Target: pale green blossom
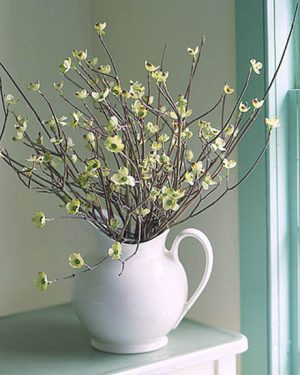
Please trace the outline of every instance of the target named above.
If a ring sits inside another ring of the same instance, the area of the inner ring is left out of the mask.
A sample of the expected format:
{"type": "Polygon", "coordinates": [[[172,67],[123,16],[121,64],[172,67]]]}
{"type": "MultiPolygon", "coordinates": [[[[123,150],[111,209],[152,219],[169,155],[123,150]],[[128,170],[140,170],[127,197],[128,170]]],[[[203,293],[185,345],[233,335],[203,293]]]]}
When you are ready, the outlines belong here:
{"type": "Polygon", "coordinates": [[[111,245],[113,246],[108,250],[108,255],[114,260],[119,260],[121,258],[122,254],[122,246],[120,242],[115,242],[111,245]]]}
{"type": "Polygon", "coordinates": [[[259,100],[256,98],[254,99],[252,99],[252,104],[255,109],[257,109],[261,108],[264,103],[264,100],[259,100]]]}
{"type": "Polygon", "coordinates": [[[46,291],[48,287],[51,283],[52,282],[48,280],[46,273],[42,272],[39,272],[37,277],[34,280],[34,286],[35,286],[42,291],[46,291]]]}
{"type": "Polygon", "coordinates": [[[142,218],[146,216],[150,213],[150,209],[146,208],[138,208],[140,209],[136,209],[135,212],[136,212],[138,216],[142,217],[142,218]]]}
{"type": "Polygon", "coordinates": [[[151,146],[151,149],[155,151],[157,151],[161,149],[162,147],[162,143],[158,142],[153,142],[151,146]]]}
{"type": "Polygon", "coordinates": [[[79,50],[79,51],[75,49],[73,51],[73,56],[79,60],[79,61],[83,61],[87,59],[87,50],[79,50]]]}
{"type": "Polygon", "coordinates": [[[159,127],[158,125],[154,125],[152,122],[148,122],[146,125],[146,129],[152,134],[154,134],[158,132],[159,131],[159,127]]]}
{"type": "Polygon", "coordinates": [[[276,116],[272,118],[268,118],[266,117],[265,119],[265,123],[269,128],[271,130],[280,126],[280,121],[278,117],[276,116]]]}
{"type": "Polygon", "coordinates": [[[237,164],[235,160],[227,160],[226,157],[223,161],[223,164],[224,168],[228,169],[232,169],[232,168],[236,167],[237,164]]]}
{"type": "Polygon", "coordinates": [[[124,167],[121,167],[118,172],[119,173],[115,174],[111,177],[111,180],[114,184],[123,186],[121,185],[135,186],[135,181],[134,177],[131,176],[130,177],[128,168],[124,167]]]}
{"type": "Polygon", "coordinates": [[[106,22],[101,23],[99,22],[100,23],[95,23],[94,27],[97,33],[101,36],[105,35],[105,31],[104,31],[106,27],[106,22]]]}
{"type": "Polygon", "coordinates": [[[203,181],[202,182],[202,186],[204,190],[208,190],[210,186],[216,185],[217,183],[218,182],[214,181],[213,180],[210,175],[211,174],[206,174],[206,176],[205,176],[203,181]]]}
{"type": "Polygon", "coordinates": [[[145,68],[148,72],[152,72],[156,71],[159,67],[160,66],[155,66],[155,65],[147,61],[145,61],[145,68]]]}
{"type": "Polygon", "coordinates": [[[250,107],[245,103],[241,102],[239,105],[239,110],[241,113],[245,113],[249,111],[250,107]]]}
{"type": "Polygon", "coordinates": [[[66,207],[68,214],[72,214],[73,215],[78,213],[80,208],[80,203],[79,199],[75,198],[66,204],[66,207]]]}
{"type": "Polygon", "coordinates": [[[191,162],[194,156],[194,154],[192,150],[191,149],[187,149],[184,153],[184,156],[187,161],[191,162]]]}
{"type": "Polygon", "coordinates": [[[87,91],[88,90],[83,89],[83,90],[75,92],[75,97],[76,95],[79,99],[83,100],[87,98],[89,94],[87,91]]]}
{"type": "Polygon", "coordinates": [[[122,138],[118,135],[114,135],[116,136],[106,138],[105,142],[105,146],[107,150],[113,152],[113,153],[117,153],[122,152],[124,148],[124,143],[123,145],[122,138]]]}
{"type": "Polygon", "coordinates": [[[69,264],[72,268],[77,269],[78,269],[82,268],[85,264],[84,260],[80,254],[81,253],[71,253],[68,258],[69,264]]]}
{"type": "Polygon", "coordinates": [[[115,116],[111,116],[106,126],[106,130],[109,132],[111,132],[115,131],[118,127],[118,118],[115,116]]]}
{"type": "Polygon", "coordinates": [[[139,100],[135,100],[135,101],[132,106],[132,110],[135,114],[136,116],[140,118],[144,118],[146,117],[148,112],[146,108],[139,100]]]}
{"type": "Polygon", "coordinates": [[[64,86],[64,82],[62,81],[58,83],[54,82],[53,85],[55,90],[61,92],[64,86]]]}
{"type": "Polygon", "coordinates": [[[72,62],[71,57],[68,57],[68,58],[64,60],[64,62],[60,65],[60,69],[63,74],[67,73],[71,68],[72,66],[72,62]]]}
{"type": "Polygon", "coordinates": [[[256,59],[251,59],[250,61],[251,67],[255,73],[259,75],[260,73],[261,68],[262,70],[263,65],[262,63],[255,60],[256,59]]]}
{"type": "Polygon", "coordinates": [[[185,182],[186,182],[191,185],[194,185],[195,175],[193,172],[186,171],[184,176],[185,182]]]}
{"type": "Polygon", "coordinates": [[[36,80],[38,81],[32,82],[29,84],[28,89],[34,91],[38,91],[40,88],[40,81],[36,80]]]}
{"type": "Polygon", "coordinates": [[[230,136],[234,133],[235,129],[234,125],[230,124],[228,124],[224,130],[224,133],[228,136],[230,136]]]}
{"type": "Polygon", "coordinates": [[[192,56],[194,60],[195,60],[199,52],[199,47],[197,46],[194,48],[190,48],[192,47],[187,48],[187,50],[188,54],[192,56]]]}
{"type": "Polygon", "coordinates": [[[224,89],[223,88],[225,94],[229,95],[233,93],[234,91],[234,89],[227,84],[225,84],[224,89]]]}
{"type": "Polygon", "coordinates": [[[32,221],[38,229],[39,228],[43,228],[45,226],[46,222],[46,217],[43,211],[37,210],[39,211],[36,211],[35,215],[32,219],[32,221]]]}
{"type": "Polygon", "coordinates": [[[8,94],[6,95],[5,96],[5,100],[8,104],[13,105],[17,104],[18,103],[18,99],[16,99],[13,95],[9,94],[8,94]]]}
{"type": "Polygon", "coordinates": [[[212,150],[215,151],[219,150],[220,151],[224,151],[226,150],[224,146],[226,145],[226,142],[221,137],[217,137],[215,141],[211,146],[212,150]]]}
{"type": "Polygon", "coordinates": [[[153,71],[151,74],[153,78],[158,82],[156,83],[166,83],[167,77],[168,79],[169,73],[167,72],[157,71],[153,71]]]}
{"type": "Polygon", "coordinates": [[[100,65],[98,68],[99,72],[103,74],[109,74],[111,71],[111,66],[109,65],[100,65]]]}

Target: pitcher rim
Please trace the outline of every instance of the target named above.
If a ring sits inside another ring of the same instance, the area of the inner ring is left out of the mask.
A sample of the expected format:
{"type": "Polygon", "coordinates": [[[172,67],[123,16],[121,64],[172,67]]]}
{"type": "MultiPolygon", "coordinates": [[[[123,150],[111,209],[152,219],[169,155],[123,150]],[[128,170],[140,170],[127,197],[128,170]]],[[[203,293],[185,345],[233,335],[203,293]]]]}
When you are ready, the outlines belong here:
{"type": "MultiPolygon", "coordinates": [[[[150,239],[145,241],[141,241],[140,244],[144,244],[149,243],[154,240],[159,239],[157,238],[164,236],[162,235],[166,235],[167,236],[170,230],[170,228],[165,229],[163,232],[156,236],[150,239]]],[[[93,223],[88,220],[89,223],[93,225],[92,226],[108,239],[111,240],[113,240],[113,238],[112,238],[100,229],[93,224],[93,223]]],[[[137,242],[132,243],[124,241],[124,242],[121,243],[125,245],[130,245],[134,246],[138,244],[137,242]]]]}

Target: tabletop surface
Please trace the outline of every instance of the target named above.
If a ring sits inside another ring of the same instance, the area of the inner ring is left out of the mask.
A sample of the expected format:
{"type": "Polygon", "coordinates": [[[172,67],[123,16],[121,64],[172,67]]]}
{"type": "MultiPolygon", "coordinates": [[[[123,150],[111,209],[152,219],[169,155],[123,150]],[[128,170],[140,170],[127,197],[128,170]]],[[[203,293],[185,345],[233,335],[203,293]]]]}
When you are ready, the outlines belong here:
{"type": "Polygon", "coordinates": [[[99,352],[89,346],[90,338],[81,326],[70,304],[65,304],[0,318],[0,375],[38,374],[49,375],[57,374],[70,375],[131,374],[137,373],[141,375],[145,371],[168,363],[192,360],[199,363],[209,360],[215,360],[221,355],[237,354],[243,352],[247,349],[247,340],[243,335],[214,328],[185,318],[177,329],[169,334],[169,343],[165,348],[152,352],[143,354],[125,355],[111,354],[99,352]]]}

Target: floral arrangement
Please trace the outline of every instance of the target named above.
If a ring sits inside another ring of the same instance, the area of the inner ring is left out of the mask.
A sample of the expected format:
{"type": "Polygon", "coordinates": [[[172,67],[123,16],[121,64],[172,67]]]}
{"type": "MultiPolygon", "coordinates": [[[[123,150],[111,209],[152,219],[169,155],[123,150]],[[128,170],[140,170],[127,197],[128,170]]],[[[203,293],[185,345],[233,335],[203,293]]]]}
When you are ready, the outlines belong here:
{"type": "MultiPolygon", "coordinates": [[[[0,140],[3,136],[10,118],[14,120],[15,133],[13,139],[31,151],[25,161],[17,160],[2,146],[0,155],[3,161],[16,172],[19,179],[27,188],[57,196],[66,210],[62,217],[86,220],[115,241],[106,256],[93,265],[87,264],[79,253],[72,253],[69,257],[69,266],[82,272],[94,269],[108,259],[121,262],[121,275],[125,264],[138,250],[140,243],[153,239],[167,229],[201,214],[241,183],[253,170],[266,151],[272,130],[280,125],[278,117],[265,118],[267,136],[265,145],[250,168],[240,180],[230,183],[230,171],[238,165],[231,155],[259,115],[272,84],[281,65],[281,61],[268,88],[262,98],[253,98],[249,104],[244,99],[252,75],[261,75],[262,62],[251,59],[244,85],[236,100],[229,100],[235,90],[227,83],[222,89],[218,101],[204,113],[195,114],[189,106],[193,82],[205,44],[204,36],[199,46],[186,49],[191,62],[186,88],[178,95],[172,96],[168,88],[169,75],[164,62],[165,48],[160,62],[156,64],[145,60],[146,85],[137,81],[121,82],[116,65],[105,41],[106,23],[96,23],[95,28],[100,42],[109,60],[110,65],[100,65],[96,57],[89,57],[87,50],[73,50],[73,56],[65,59],[59,68],[64,80],[54,84],[54,88],[70,110],[70,115],[58,116],[39,81],[31,83],[28,88],[43,99],[49,110],[49,118],[42,119],[37,110],[4,66],[0,65],[17,90],[20,98],[10,94],[5,94],[0,80],[0,93],[4,117],[0,140]],[[15,109],[21,99],[26,103],[40,128],[34,129],[29,120],[15,109]],[[122,257],[122,243],[136,244],[135,253],[122,257]],[[220,111],[220,124],[212,125],[207,118],[213,111],[220,111]],[[82,138],[82,144],[77,148],[72,138],[73,133],[82,138]],[[66,85],[73,87],[74,97],[67,96],[64,90],[66,85]],[[191,138],[197,147],[191,148],[191,138]]],[[[45,290],[56,281],[77,276],[80,272],[51,280],[41,271],[33,283],[41,290],[45,290]]],[[[32,220],[39,229],[55,218],[48,218],[44,212],[38,210],[32,220]]],[[[283,54],[290,38],[290,34],[283,54]]]]}

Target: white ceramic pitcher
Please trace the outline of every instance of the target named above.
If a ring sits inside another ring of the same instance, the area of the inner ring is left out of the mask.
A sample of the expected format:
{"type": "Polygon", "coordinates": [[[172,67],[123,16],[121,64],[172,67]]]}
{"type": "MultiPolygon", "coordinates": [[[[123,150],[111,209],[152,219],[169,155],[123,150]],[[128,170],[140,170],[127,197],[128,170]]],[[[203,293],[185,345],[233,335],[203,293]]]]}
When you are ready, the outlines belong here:
{"type": "MultiPolygon", "coordinates": [[[[75,279],[73,302],[77,315],[83,325],[92,337],[91,343],[93,347],[101,351],[117,353],[138,353],[151,351],[161,348],[167,344],[168,340],[167,335],[171,330],[175,329],[204,289],[209,279],[213,264],[213,254],[211,245],[207,237],[200,231],[196,229],[185,229],[176,238],[170,251],[165,248],[165,243],[169,230],[149,241],[141,243],[136,254],[126,262],[124,272],[119,276],[121,269],[121,263],[115,260],[109,259],[93,271],[83,273],[75,279]],[[178,250],[179,244],[185,237],[193,237],[201,243],[205,252],[206,262],[204,274],[193,296],[187,301],[188,285],[185,271],[178,257],[178,250]]],[[[86,258],[91,264],[95,263],[105,255],[114,241],[104,236],[100,249],[86,258]]],[[[136,251],[136,245],[122,243],[123,260],[136,251]]]]}

